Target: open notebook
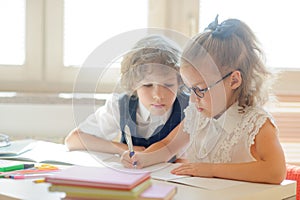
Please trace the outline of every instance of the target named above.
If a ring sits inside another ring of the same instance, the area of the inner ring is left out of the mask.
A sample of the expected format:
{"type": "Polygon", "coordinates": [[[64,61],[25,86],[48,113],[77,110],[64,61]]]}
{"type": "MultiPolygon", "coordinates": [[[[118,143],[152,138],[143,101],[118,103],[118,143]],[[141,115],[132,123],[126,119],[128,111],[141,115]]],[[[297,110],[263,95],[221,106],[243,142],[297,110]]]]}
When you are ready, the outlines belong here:
{"type": "MultiPolygon", "coordinates": [[[[26,150],[15,151],[13,152],[12,150],[10,154],[0,154],[0,159],[4,159],[24,161],[35,162],[39,163],[62,164],[70,164],[90,166],[103,166],[102,161],[110,158],[116,156],[112,154],[94,152],[82,151],[68,151],[65,145],[44,141],[31,140],[30,143],[28,140],[28,145],[26,150]]],[[[22,144],[22,141],[18,142],[22,144]]]]}

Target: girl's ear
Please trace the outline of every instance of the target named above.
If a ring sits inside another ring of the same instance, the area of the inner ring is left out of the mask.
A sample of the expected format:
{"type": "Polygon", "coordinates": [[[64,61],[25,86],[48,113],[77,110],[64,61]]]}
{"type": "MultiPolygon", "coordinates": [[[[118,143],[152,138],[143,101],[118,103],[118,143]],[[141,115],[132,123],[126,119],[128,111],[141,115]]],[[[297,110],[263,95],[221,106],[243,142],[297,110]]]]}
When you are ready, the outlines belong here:
{"type": "Polygon", "coordinates": [[[232,90],[233,88],[233,90],[238,88],[241,84],[242,83],[242,79],[240,71],[237,70],[233,72],[230,77],[230,84],[232,90]]]}

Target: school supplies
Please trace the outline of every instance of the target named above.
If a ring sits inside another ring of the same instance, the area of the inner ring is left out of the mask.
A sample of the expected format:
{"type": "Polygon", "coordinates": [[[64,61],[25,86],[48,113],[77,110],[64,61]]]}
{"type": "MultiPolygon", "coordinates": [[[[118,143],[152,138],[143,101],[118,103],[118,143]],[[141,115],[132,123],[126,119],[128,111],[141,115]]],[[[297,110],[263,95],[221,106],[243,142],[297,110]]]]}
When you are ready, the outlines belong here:
{"type": "Polygon", "coordinates": [[[139,196],[138,200],[168,200],[172,199],[177,192],[177,187],[174,185],[160,184],[156,183],[154,184],[153,184],[147,189],[139,196]]]}
{"type": "Polygon", "coordinates": [[[34,167],[34,164],[25,164],[17,162],[12,161],[0,160],[0,172],[6,172],[18,170],[24,169],[28,169],[34,167]]]}
{"type": "MultiPolygon", "coordinates": [[[[83,165],[98,166],[102,164],[98,161],[104,160],[108,158],[114,157],[114,155],[105,153],[98,152],[80,151],[69,151],[65,145],[44,141],[40,141],[36,140],[31,146],[30,150],[24,152],[20,154],[0,154],[0,159],[13,160],[41,163],[47,163],[65,165],[70,165],[74,164],[79,165],[83,165]]],[[[1,150],[3,148],[0,148],[0,152],[1,150]]]]}
{"type": "Polygon", "coordinates": [[[67,198],[82,199],[98,199],[123,200],[121,199],[130,200],[135,199],[146,189],[151,185],[150,172],[144,172],[122,171],[104,167],[92,167],[76,166],[72,166],[56,174],[49,176],[45,177],[45,182],[51,183],[51,186],[49,187],[49,191],[56,192],[65,192],[67,198]]]}
{"type": "MultiPolygon", "coordinates": [[[[58,167],[46,164],[43,164],[39,166],[35,167],[33,166],[35,165],[31,164],[29,165],[33,167],[31,168],[20,170],[16,170],[8,172],[4,172],[0,173],[0,178],[8,178],[21,179],[21,176],[37,174],[41,174],[39,175],[46,173],[59,171],[59,169],[58,167]]],[[[26,178],[25,176],[24,178],[26,178]]],[[[29,179],[29,176],[28,177],[29,179]]]]}
{"type": "MultiPolygon", "coordinates": [[[[130,129],[127,124],[124,129],[125,135],[125,139],[128,146],[129,151],[129,155],[131,158],[134,154],[133,144],[132,141],[130,129]]],[[[133,166],[136,167],[137,163],[135,162],[134,161],[133,166]]]]}
{"type": "Polygon", "coordinates": [[[23,179],[36,178],[40,178],[52,175],[53,174],[17,174],[15,175],[10,175],[9,178],[14,179],[23,179]]]}
{"type": "Polygon", "coordinates": [[[151,177],[149,172],[132,173],[128,172],[120,171],[104,167],[101,168],[97,167],[75,166],[72,166],[68,168],[61,171],[56,174],[46,177],[44,181],[54,184],[60,184],[74,186],[83,186],[100,188],[111,189],[130,190],[151,177]]]}
{"type": "Polygon", "coordinates": [[[49,191],[54,192],[64,192],[66,193],[66,197],[70,198],[74,198],[79,199],[77,198],[97,199],[101,198],[102,199],[113,199],[117,200],[124,199],[130,200],[135,199],[146,189],[151,185],[151,183],[150,179],[148,179],[130,190],[108,189],[99,188],[87,187],[70,186],[62,185],[53,185],[49,187],[49,191]]]}

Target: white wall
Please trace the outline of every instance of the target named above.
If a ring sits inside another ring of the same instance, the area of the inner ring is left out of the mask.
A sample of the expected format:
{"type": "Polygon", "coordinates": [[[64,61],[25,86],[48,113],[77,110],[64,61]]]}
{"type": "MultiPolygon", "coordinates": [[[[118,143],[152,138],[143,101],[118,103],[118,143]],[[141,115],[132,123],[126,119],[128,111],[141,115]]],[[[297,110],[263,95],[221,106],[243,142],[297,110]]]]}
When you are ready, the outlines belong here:
{"type": "MultiPolygon", "coordinates": [[[[13,138],[31,138],[55,140],[64,138],[69,132],[71,130],[76,127],[76,124],[73,115],[73,109],[71,104],[22,104],[18,103],[14,104],[9,104],[5,103],[0,105],[0,132],[8,135],[13,138]]],[[[80,105],[82,106],[77,106],[78,109],[86,110],[85,105],[80,105]]],[[[84,119],[88,114],[86,113],[81,116],[81,119],[84,119]]]]}

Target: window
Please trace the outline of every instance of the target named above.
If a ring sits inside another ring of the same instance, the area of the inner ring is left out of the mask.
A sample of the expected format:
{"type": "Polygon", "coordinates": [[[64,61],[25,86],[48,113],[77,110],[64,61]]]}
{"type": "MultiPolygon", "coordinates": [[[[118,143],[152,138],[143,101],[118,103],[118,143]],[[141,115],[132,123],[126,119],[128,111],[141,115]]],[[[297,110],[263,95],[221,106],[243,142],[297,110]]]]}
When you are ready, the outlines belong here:
{"type": "Polygon", "coordinates": [[[0,63],[4,64],[8,66],[15,65],[23,65],[25,60],[25,0],[12,0],[10,1],[0,1],[0,26],[6,28],[1,29],[0,36],[0,63]]]}
{"type": "MultiPolygon", "coordinates": [[[[0,61],[0,91],[27,92],[72,92],[75,80],[80,69],[79,67],[88,55],[100,44],[110,38],[121,33],[134,29],[151,27],[175,30],[188,37],[196,33],[198,29],[198,0],[175,1],[163,0],[159,1],[155,0],[113,0],[109,1],[89,0],[1,0],[1,14],[0,25],[2,29],[1,33],[1,44],[7,44],[4,48],[0,47],[1,58],[0,61]]],[[[108,78],[104,82],[100,92],[111,92],[113,81],[108,78]]],[[[111,76],[118,75],[119,70],[116,67],[111,76]]],[[[114,62],[118,65],[120,60],[118,57],[114,62]]],[[[88,92],[84,88],[81,92],[88,92]]]]}
{"type": "Polygon", "coordinates": [[[299,1],[295,0],[291,0],[285,4],[279,1],[272,2],[256,0],[247,1],[229,0],[225,1],[217,0],[201,0],[200,15],[200,29],[203,30],[209,22],[213,21],[214,17],[219,13],[219,21],[229,18],[237,18],[247,23],[253,30],[262,44],[267,56],[267,65],[272,68],[282,68],[289,69],[300,68],[300,62],[297,58],[297,51],[298,45],[294,44],[300,44],[300,29],[295,25],[300,17],[297,6],[299,1]]]}
{"type": "MultiPolygon", "coordinates": [[[[148,25],[148,0],[135,0],[129,1],[115,0],[111,1],[85,0],[67,0],[61,1],[57,0],[47,1],[46,7],[49,12],[46,12],[46,31],[52,33],[46,36],[45,40],[47,48],[45,58],[45,67],[46,71],[45,76],[47,80],[56,83],[62,83],[59,87],[66,87],[66,90],[70,90],[73,86],[80,68],[79,68],[91,52],[92,53],[102,43],[118,34],[125,32],[134,28],[146,28],[148,25]],[[50,11],[56,9],[55,13],[50,11]],[[135,6],[140,7],[137,10],[135,6]]],[[[110,71],[112,78],[104,81],[104,86],[100,87],[101,92],[110,92],[115,80],[119,73],[119,69],[113,69],[110,71]]],[[[91,87],[89,85],[83,88],[91,87]]],[[[88,84],[89,80],[85,80],[88,84]]]]}
{"type": "Polygon", "coordinates": [[[147,26],[148,10],[148,0],[132,0],[128,1],[112,0],[103,2],[98,0],[64,0],[64,66],[80,66],[91,52],[99,45],[106,40],[121,33],[135,29],[146,28],[147,26]]]}
{"type": "Polygon", "coordinates": [[[3,91],[20,91],[20,88],[25,89],[30,89],[30,84],[24,82],[28,81],[33,82],[40,80],[41,76],[42,57],[43,53],[41,46],[42,42],[42,7],[42,2],[33,0],[1,0],[0,23],[1,29],[0,36],[1,44],[0,51],[1,55],[0,64],[0,89],[3,91]]]}
{"type": "Polygon", "coordinates": [[[277,95],[298,95],[300,90],[300,80],[296,77],[300,77],[300,62],[297,55],[300,44],[300,28],[296,25],[300,17],[300,13],[298,11],[298,0],[290,0],[286,2],[278,1],[271,1],[273,2],[255,0],[247,1],[229,0],[225,1],[219,0],[200,0],[199,29],[201,32],[219,13],[219,22],[220,22],[228,18],[237,18],[248,24],[255,33],[262,46],[262,47],[266,54],[266,63],[269,68],[281,71],[280,78],[274,87],[277,95]]]}

